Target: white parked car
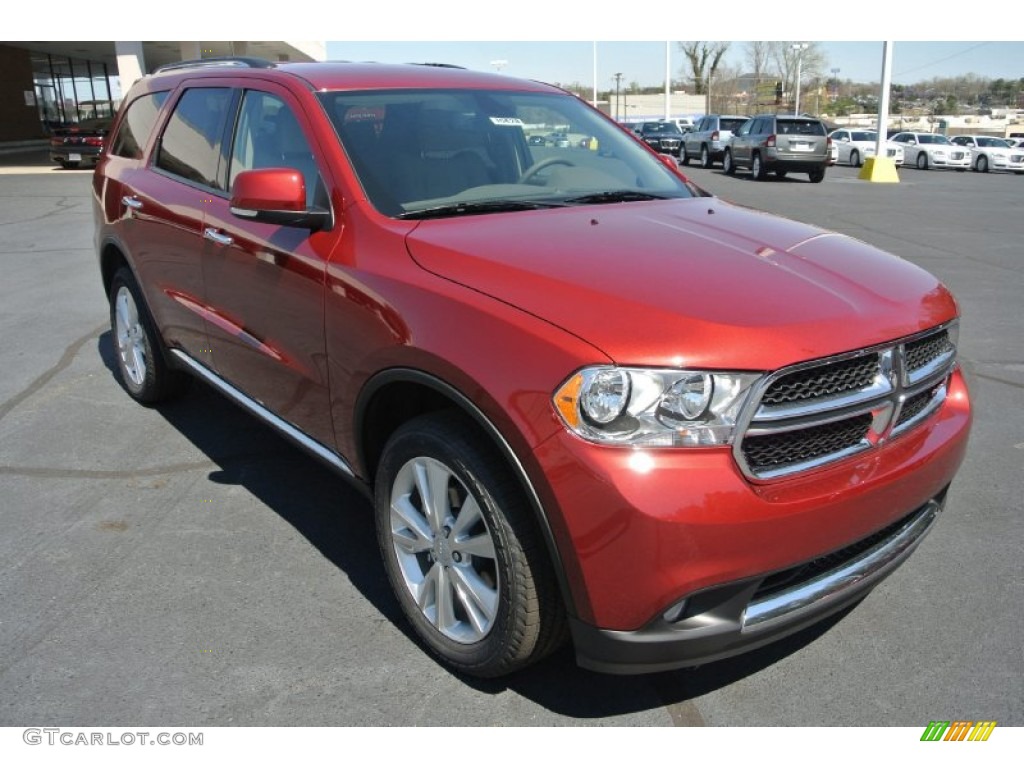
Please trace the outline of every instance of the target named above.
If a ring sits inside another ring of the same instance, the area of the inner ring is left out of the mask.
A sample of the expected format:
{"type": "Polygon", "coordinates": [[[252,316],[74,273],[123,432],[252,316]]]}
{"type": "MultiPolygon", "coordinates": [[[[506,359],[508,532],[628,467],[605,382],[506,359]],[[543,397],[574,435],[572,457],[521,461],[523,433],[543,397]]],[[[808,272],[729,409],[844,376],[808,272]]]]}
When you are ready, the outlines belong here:
{"type": "MultiPolygon", "coordinates": [[[[838,162],[848,164],[855,167],[860,167],[866,158],[875,156],[877,132],[868,130],[838,129],[829,134],[838,151],[838,162]]],[[[902,146],[886,140],[884,147],[886,156],[893,161],[895,165],[902,166],[904,162],[904,151],[902,146]]]]}
{"type": "Polygon", "coordinates": [[[973,170],[986,173],[990,170],[1004,170],[1013,171],[1019,174],[1024,173],[1024,148],[1011,146],[1006,140],[990,136],[976,135],[954,136],[952,144],[970,149],[971,157],[971,166],[973,170]]]}
{"type": "Polygon", "coordinates": [[[934,133],[902,132],[893,136],[890,141],[901,146],[904,151],[906,165],[911,165],[920,170],[926,170],[932,168],[953,168],[959,171],[964,171],[971,167],[971,154],[969,149],[952,144],[946,136],[934,133]]]}

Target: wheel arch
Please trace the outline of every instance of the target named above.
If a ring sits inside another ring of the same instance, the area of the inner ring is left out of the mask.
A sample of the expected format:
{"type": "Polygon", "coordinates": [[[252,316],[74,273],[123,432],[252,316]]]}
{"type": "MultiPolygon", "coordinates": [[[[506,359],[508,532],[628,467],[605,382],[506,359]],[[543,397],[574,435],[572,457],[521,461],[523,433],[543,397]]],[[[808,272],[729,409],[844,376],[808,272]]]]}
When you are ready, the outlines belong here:
{"type": "Polygon", "coordinates": [[[565,609],[570,616],[578,616],[575,600],[557,540],[539,493],[527,470],[505,435],[488,415],[459,389],[435,375],[419,369],[400,367],[381,371],[366,382],[355,404],[354,434],[358,465],[371,484],[384,448],[391,435],[410,419],[423,414],[453,408],[468,416],[503,459],[516,479],[530,507],[541,535],[557,580],[565,609]]]}

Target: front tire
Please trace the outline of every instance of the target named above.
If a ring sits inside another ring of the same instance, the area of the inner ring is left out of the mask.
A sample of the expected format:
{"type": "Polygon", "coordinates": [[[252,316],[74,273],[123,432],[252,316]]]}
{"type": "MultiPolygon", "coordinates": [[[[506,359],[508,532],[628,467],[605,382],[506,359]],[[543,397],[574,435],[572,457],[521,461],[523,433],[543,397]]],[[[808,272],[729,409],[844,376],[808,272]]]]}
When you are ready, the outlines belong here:
{"type": "Polygon", "coordinates": [[[928,158],[926,153],[921,152],[917,155],[916,162],[916,166],[918,170],[928,170],[928,158]]]}
{"type": "Polygon", "coordinates": [[[132,398],[143,404],[152,404],[171,398],[181,390],[187,381],[187,376],[169,366],[164,357],[162,344],[147,306],[133,274],[129,268],[123,266],[114,275],[109,298],[111,327],[114,339],[119,375],[122,384],[132,398]]]}
{"type": "Polygon", "coordinates": [[[385,446],[376,474],[375,511],[378,540],[389,581],[405,616],[429,650],[445,664],[461,672],[480,677],[497,677],[529,665],[556,648],[565,636],[565,621],[556,581],[543,544],[522,490],[501,457],[466,418],[457,412],[437,412],[415,418],[398,429],[385,446]]]}
{"type": "Polygon", "coordinates": [[[736,169],[729,149],[726,149],[723,155],[723,172],[727,175],[735,175],[736,169]]]}
{"type": "Polygon", "coordinates": [[[855,150],[850,152],[850,165],[854,167],[861,167],[859,152],[855,150]]]}
{"type": "Polygon", "coordinates": [[[680,164],[684,166],[688,166],[690,161],[689,157],[686,150],[685,141],[681,148],[680,153],[680,164]]]}
{"type": "Polygon", "coordinates": [[[987,157],[983,155],[978,157],[976,166],[976,170],[982,173],[986,173],[989,171],[989,167],[987,157]]]}

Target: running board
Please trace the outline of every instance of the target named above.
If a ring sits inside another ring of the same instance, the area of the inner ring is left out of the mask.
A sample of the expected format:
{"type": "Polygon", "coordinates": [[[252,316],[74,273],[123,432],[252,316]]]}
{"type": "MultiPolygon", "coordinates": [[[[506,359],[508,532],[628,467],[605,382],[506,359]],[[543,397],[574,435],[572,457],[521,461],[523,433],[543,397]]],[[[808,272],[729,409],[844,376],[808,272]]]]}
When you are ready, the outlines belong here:
{"type": "Polygon", "coordinates": [[[278,416],[264,406],[241,391],[179,349],[170,349],[171,355],[192,373],[270,426],[299,447],[304,449],[361,486],[363,485],[347,462],[335,452],[278,416]]]}

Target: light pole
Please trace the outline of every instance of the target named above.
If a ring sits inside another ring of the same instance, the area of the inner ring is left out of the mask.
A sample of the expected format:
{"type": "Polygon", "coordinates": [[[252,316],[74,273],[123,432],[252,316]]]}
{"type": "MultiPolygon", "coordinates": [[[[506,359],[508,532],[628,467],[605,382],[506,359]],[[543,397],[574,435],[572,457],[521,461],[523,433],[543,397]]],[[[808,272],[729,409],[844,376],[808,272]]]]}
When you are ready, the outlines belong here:
{"type": "Polygon", "coordinates": [[[803,53],[808,47],[808,43],[794,43],[791,48],[796,51],[797,69],[795,89],[795,100],[794,113],[798,115],[800,114],[799,108],[800,92],[801,71],[802,57],[803,53]]]}
{"type": "Polygon", "coordinates": [[[620,110],[619,106],[620,102],[620,86],[623,73],[619,72],[613,75],[616,83],[616,107],[615,105],[616,122],[620,121],[620,110]]]}
{"type": "Polygon", "coordinates": [[[839,94],[839,88],[838,75],[840,72],[840,68],[832,68],[831,72],[833,76],[833,99],[834,101],[838,100],[839,94]]]}

